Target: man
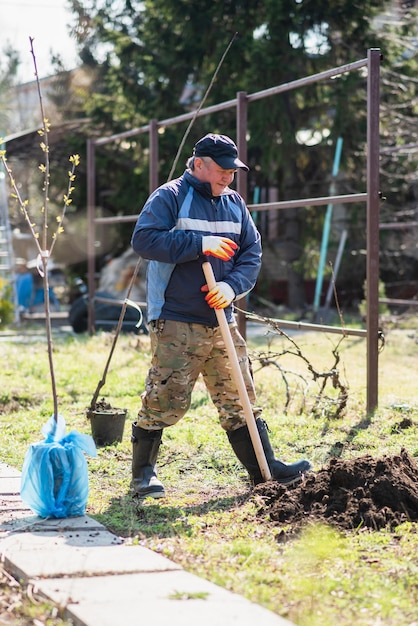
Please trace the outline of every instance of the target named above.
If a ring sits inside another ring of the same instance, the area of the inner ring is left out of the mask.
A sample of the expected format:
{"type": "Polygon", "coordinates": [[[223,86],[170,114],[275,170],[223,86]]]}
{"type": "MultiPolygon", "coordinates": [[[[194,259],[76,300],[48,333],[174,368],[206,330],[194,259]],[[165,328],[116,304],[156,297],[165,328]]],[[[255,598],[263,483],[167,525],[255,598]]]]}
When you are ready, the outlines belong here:
{"type": "MultiPolygon", "coordinates": [[[[245,342],[238,331],[231,302],[245,295],[254,287],[261,265],[261,242],[259,233],[241,196],[229,187],[238,168],[248,171],[248,167],[239,159],[236,144],[226,135],[208,134],[197,142],[183,175],[159,187],[148,199],[137,221],[132,238],[132,247],[142,257],[149,260],[147,271],[147,314],[151,341],[152,361],[147,377],[137,420],[132,426],[133,457],[132,462],[132,488],[139,497],[151,496],[157,498],[165,495],[164,488],[157,476],[155,467],[163,429],[177,423],[189,409],[194,384],[201,373],[219,415],[220,422],[237,457],[247,470],[253,485],[263,481],[236,386],[231,377],[231,368],[214,309],[224,309],[238,357],[251,404],[255,403],[255,390],[245,342]],[[201,265],[210,257],[217,285],[208,292],[201,265]]],[[[288,465],[275,459],[264,421],[258,416],[257,426],[273,479],[285,484],[293,484],[312,468],[306,459],[288,465]]]]}

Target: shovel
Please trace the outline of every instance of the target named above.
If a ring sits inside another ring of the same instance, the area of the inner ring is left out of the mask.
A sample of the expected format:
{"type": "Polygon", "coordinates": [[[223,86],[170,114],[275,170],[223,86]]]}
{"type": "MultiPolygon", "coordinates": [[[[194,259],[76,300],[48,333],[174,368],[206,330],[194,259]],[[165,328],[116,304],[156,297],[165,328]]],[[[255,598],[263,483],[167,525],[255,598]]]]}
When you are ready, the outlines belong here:
{"type": "MultiPolygon", "coordinates": [[[[225,313],[224,309],[215,309],[215,311],[232,369],[232,377],[237,387],[239,398],[243,408],[249,432],[259,466],[263,477],[266,481],[272,479],[270,469],[267,462],[257,426],[243,377],[225,313]]],[[[204,262],[202,266],[209,291],[215,287],[216,282],[210,262],[204,262]]]]}

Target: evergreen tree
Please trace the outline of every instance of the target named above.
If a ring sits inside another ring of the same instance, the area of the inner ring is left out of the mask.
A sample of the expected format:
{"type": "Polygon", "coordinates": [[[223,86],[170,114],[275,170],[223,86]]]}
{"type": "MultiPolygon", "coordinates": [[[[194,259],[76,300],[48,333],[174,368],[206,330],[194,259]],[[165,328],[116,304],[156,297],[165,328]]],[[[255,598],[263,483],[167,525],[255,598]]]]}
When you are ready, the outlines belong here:
{"type": "MultiPolygon", "coordinates": [[[[84,108],[96,132],[111,135],[142,126],[150,120],[172,118],[195,106],[209,84],[221,57],[234,34],[238,32],[205,105],[233,99],[238,91],[252,93],[365,58],[370,47],[380,47],[384,59],[400,58],[403,43],[395,44],[393,32],[376,28],[376,19],[391,3],[381,0],[364,0],[360,3],[346,0],[229,0],[222,3],[188,0],[130,0],[83,2],[72,0],[81,59],[95,73],[94,90],[85,101],[84,108]]],[[[250,203],[255,190],[278,189],[279,200],[328,195],[336,139],[342,137],[344,144],[337,193],[364,192],[366,183],[366,78],[363,71],[345,73],[336,80],[322,81],[249,104],[248,124],[250,173],[248,177],[250,203]]],[[[147,136],[141,136],[105,146],[98,152],[98,186],[110,214],[138,213],[148,193],[147,136]]],[[[278,237],[268,229],[268,215],[264,221],[265,248],[270,246],[292,289],[288,303],[293,307],[305,304],[301,281],[315,271],[315,257],[309,250],[319,248],[324,210],[308,208],[280,211],[279,227],[284,236],[278,237]]],[[[187,141],[176,174],[180,174],[195,140],[207,131],[222,132],[235,137],[235,110],[231,109],[197,120],[187,141]]],[[[159,148],[161,183],[168,174],[186,128],[185,124],[161,129],[159,148]]],[[[345,220],[353,224],[352,248],[364,247],[365,210],[364,205],[345,211],[345,220]]],[[[409,89],[413,89],[414,62],[410,58],[406,61],[408,72],[400,74],[398,68],[382,66],[382,72],[388,82],[408,77],[409,89]]],[[[363,283],[364,259],[359,255],[351,258],[349,272],[353,274],[353,258],[357,261],[358,285],[363,283]]],[[[392,128],[393,108],[389,105],[384,111],[383,128],[392,128]]],[[[404,101],[409,111],[405,116],[406,135],[416,105],[404,101]]],[[[392,102],[396,96],[393,90],[382,98],[392,102]]]]}

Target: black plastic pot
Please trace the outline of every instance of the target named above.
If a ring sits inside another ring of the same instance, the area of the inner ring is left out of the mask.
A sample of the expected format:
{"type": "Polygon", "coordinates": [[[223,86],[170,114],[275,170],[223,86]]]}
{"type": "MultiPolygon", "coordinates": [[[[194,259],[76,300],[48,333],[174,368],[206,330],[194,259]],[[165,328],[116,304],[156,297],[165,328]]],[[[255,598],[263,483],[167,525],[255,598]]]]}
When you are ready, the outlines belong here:
{"type": "Polygon", "coordinates": [[[101,447],[117,443],[122,441],[127,413],[127,409],[115,409],[103,410],[88,410],[87,416],[91,423],[91,428],[92,436],[95,442],[96,446],[101,447]]]}

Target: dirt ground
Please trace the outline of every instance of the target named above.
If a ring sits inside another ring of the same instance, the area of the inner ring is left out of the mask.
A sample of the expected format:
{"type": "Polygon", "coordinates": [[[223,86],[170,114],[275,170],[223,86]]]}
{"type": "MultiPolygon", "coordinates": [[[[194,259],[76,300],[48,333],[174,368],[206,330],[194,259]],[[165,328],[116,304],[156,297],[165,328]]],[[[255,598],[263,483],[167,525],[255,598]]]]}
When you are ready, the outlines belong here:
{"type": "Polygon", "coordinates": [[[334,458],[328,464],[318,471],[308,475],[302,483],[292,487],[285,487],[272,481],[258,485],[254,490],[254,494],[260,504],[260,514],[267,514],[271,520],[279,525],[291,524],[293,528],[302,524],[314,522],[324,522],[342,530],[350,530],[365,527],[376,530],[384,528],[392,529],[404,521],[418,521],[418,464],[403,448],[399,454],[375,459],[370,456],[365,456],[349,460],[334,458]]]}

